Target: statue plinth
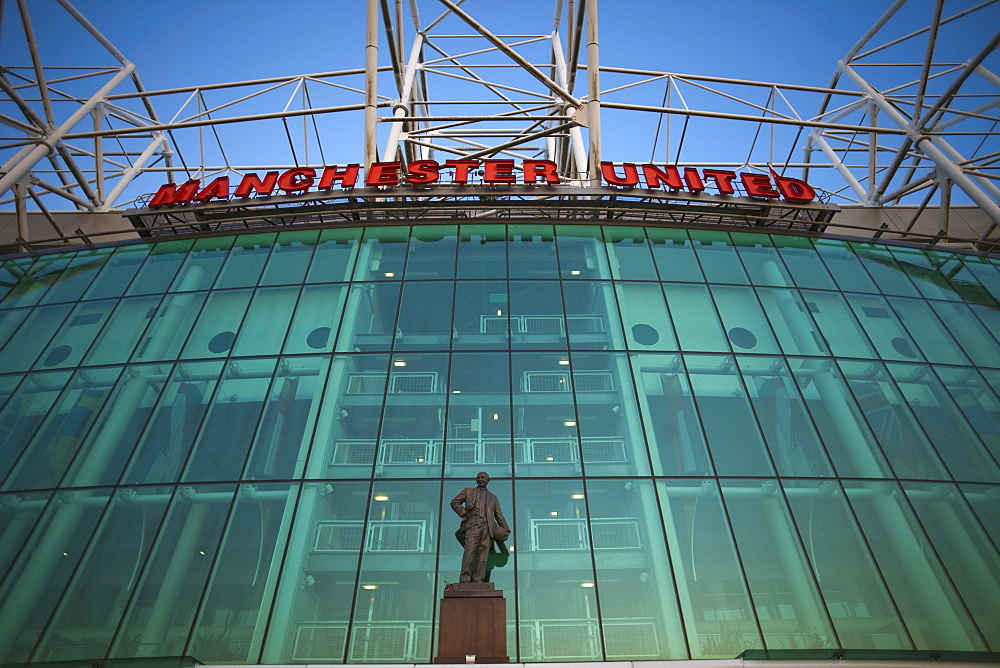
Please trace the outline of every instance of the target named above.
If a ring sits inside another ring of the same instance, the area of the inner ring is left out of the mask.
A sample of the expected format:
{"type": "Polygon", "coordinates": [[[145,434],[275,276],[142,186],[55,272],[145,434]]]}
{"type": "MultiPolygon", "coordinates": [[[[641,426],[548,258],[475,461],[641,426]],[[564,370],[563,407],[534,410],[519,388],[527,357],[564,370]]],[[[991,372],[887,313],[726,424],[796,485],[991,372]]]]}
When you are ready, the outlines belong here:
{"type": "Polygon", "coordinates": [[[433,662],[438,664],[471,663],[509,663],[507,652],[507,637],[506,606],[502,590],[495,589],[493,583],[458,583],[448,585],[441,601],[438,648],[438,653],[433,662]]]}

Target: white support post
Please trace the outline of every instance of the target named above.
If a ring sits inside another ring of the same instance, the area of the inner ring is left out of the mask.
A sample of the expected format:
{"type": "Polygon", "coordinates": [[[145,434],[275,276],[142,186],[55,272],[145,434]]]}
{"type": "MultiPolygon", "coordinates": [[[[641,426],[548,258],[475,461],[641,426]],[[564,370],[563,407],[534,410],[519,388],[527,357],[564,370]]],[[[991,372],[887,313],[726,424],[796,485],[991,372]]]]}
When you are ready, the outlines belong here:
{"type": "Polygon", "coordinates": [[[364,163],[366,174],[371,164],[377,161],[377,136],[376,132],[377,120],[377,74],[378,52],[378,0],[367,0],[366,25],[365,80],[364,151],[364,163]]]}
{"type": "Polygon", "coordinates": [[[601,157],[600,90],[599,55],[598,22],[597,0],[588,0],[587,7],[587,60],[588,90],[587,113],[589,144],[589,174],[592,186],[597,187],[601,185],[600,163],[601,157]]]}
{"type": "Polygon", "coordinates": [[[396,154],[404,123],[404,119],[410,112],[411,100],[414,88],[416,75],[419,69],[419,60],[423,42],[423,34],[418,33],[411,48],[411,53],[404,72],[401,93],[401,98],[393,111],[394,116],[401,120],[393,121],[390,127],[390,135],[385,147],[384,156],[384,161],[394,161],[396,154]]]}

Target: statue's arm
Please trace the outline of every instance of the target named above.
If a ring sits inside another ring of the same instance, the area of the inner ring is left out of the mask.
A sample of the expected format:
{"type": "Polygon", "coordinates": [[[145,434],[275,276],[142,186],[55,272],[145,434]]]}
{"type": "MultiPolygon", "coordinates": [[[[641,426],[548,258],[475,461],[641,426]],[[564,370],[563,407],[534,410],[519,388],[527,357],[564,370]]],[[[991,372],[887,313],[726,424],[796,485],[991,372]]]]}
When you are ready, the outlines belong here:
{"type": "Polygon", "coordinates": [[[495,503],[495,509],[494,514],[497,524],[501,527],[509,531],[510,529],[502,513],[499,502],[495,503]]]}
{"type": "Polygon", "coordinates": [[[449,503],[454,512],[464,519],[467,513],[466,509],[463,507],[466,500],[466,490],[463,490],[449,503]]]}

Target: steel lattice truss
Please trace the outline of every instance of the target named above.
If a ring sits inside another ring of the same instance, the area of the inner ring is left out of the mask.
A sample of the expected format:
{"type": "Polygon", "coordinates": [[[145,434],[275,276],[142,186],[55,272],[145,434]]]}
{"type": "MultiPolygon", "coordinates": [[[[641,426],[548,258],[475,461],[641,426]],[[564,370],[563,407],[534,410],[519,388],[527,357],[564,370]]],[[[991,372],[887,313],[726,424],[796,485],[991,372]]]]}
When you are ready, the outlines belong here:
{"type": "Polygon", "coordinates": [[[29,61],[5,65],[1,72],[0,203],[26,217],[28,211],[42,211],[56,229],[56,236],[68,238],[49,211],[99,211],[135,208],[163,183],[294,167],[397,160],[507,157],[556,160],[568,189],[598,186],[600,161],[646,162],[782,173],[806,180],[823,191],[826,202],[874,207],[917,206],[909,227],[926,207],[941,207],[942,235],[948,236],[948,211],[953,204],[975,203],[994,223],[979,239],[995,241],[1000,220],[998,113],[1000,80],[995,73],[1000,32],[982,43],[942,38],[973,25],[999,25],[997,0],[979,3],[896,1],[834,68],[833,81],[826,87],[756,81],[601,65],[597,0],[554,0],[549,25],[526,25],[524,34],[496,34],[475,17],[475,0],[367,0],[366,49],[345,70],[152,91],[144,88],[132,64],[66,0],[48,3],[7,0],[0,15],[6,37],[0,55],[7,62],[11,33],[22,37],[20,51],[29,61]],[[85,31],[111,64],[89,67],[47,63],[37,48],[32,16],[58,11],[85,31]],[[649,155],[622,154],[622,137],[646,134],[649,155]],[[725,135],[724,149],[710,140],[725,135]]]}

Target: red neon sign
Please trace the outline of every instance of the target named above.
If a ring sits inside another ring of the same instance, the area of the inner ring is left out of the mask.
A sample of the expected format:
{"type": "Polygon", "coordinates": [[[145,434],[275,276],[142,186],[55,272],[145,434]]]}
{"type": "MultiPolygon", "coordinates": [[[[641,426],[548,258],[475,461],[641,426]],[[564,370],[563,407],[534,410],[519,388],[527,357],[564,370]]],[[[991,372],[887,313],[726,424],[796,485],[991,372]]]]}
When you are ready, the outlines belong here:
{"type": "MultiPolygon", "coordinates": [[[[612,187],[659,189],[696,194],[712,190],[714,194],[726,197],[737,195],[737,183],[742,188],[742,195],[752,199],[773,200],[780,199],[794,203],[807,203],[817,199],[815,190],[802,180],[781,176],[770,169],[770,175],[717,169],[680,168],[668,165],[601,162],[602,183],[612,187]]],[[[486,186],[517,184],[556,185],[562,182],[555,162],[546,160],[525,160],[518,166],[513,160],[499,159],[482,160],[460,159],[441,162],[433,160],[418,160],[405,164],[396,161],[374,163],[365,171],[363,186],[377,188],[441,185],[467,186],[475,175],[486,186]]],[[[358,163],[342,166],[327,166],[320,171],[312,168],[293,168],[283,172],[271,171],[261,177],[256,174],[245,174],[233,190],[228,176],[217,177],[203,186],[200,180],[191,180],[180,185],[164,184],[154,195],[147,206],[153,208],[236,199],[261,198],[277,195],[301,195],[313,189],[320,191],[330,190],[338,183],[343,190],[357,187],[363,169],[358,163]]]]}

